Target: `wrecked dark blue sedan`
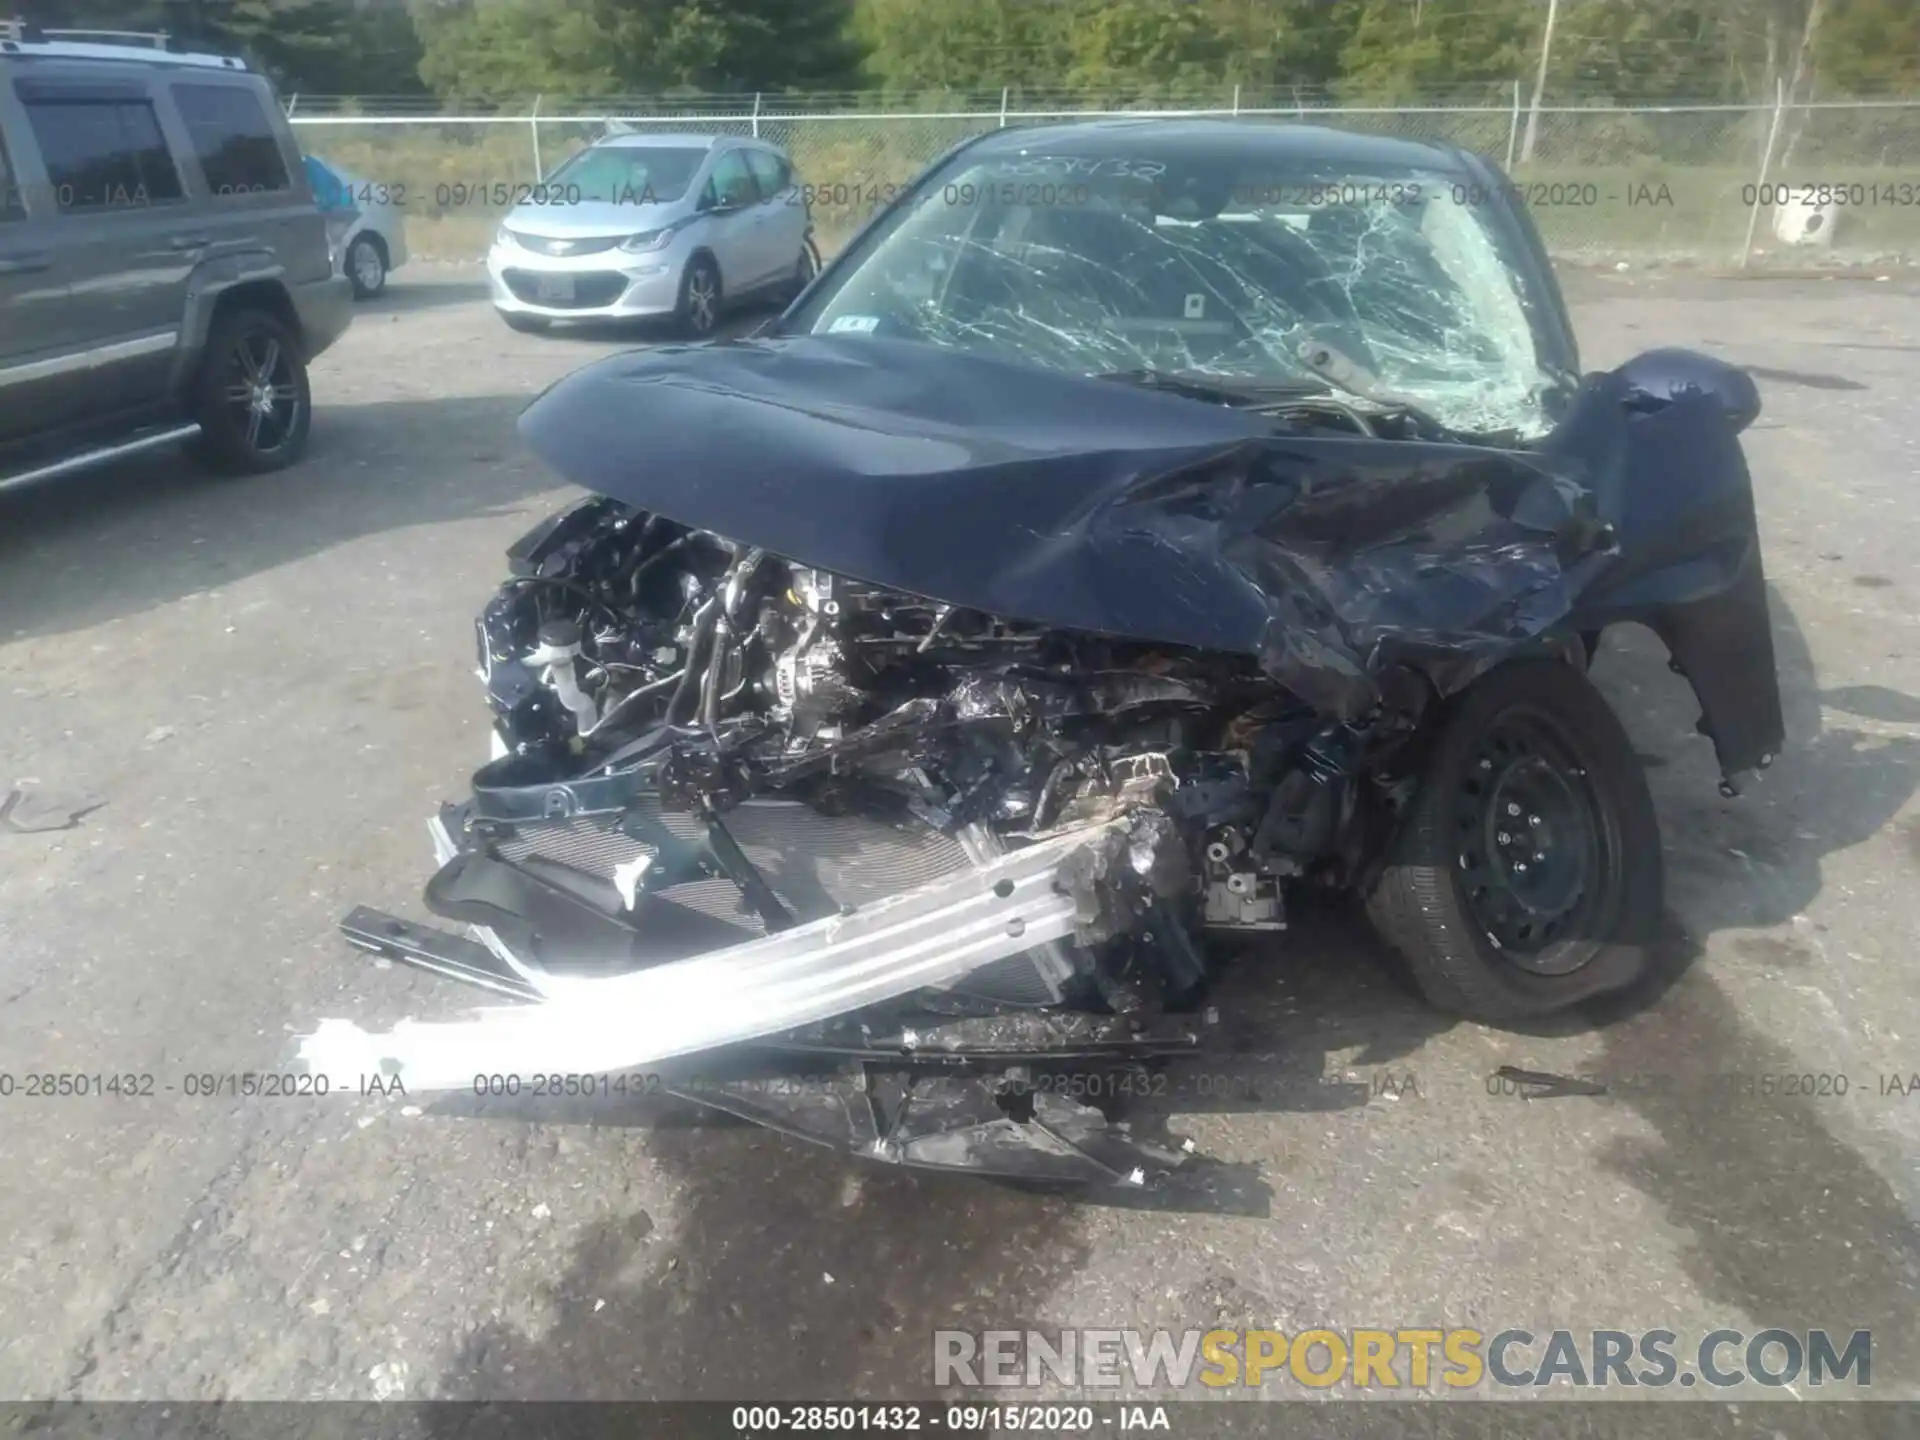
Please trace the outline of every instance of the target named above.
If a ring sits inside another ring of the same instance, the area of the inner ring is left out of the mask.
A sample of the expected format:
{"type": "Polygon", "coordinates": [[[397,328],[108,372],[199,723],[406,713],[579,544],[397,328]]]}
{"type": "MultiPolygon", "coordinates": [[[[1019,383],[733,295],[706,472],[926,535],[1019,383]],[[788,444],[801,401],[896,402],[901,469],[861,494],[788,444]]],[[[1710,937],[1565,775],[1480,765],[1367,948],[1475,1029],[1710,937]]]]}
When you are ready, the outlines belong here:
{"type": "Polygon", "coordinates": [[[1586,666],[1608,627],[1636,621],[1660,635],[1696,696],[1729,793],[1775,757],[1783,735],[1752,492],[1738,437],[1760,405],[1749,377],[1701,354],[1665,349],[1586,375],[1541,241],[1496,168],[1458,149],[1282,124],[1139,120],[1001,130],[957,146],[871,221],[776,322],[742,341],[640,350],[585,367],[533,402],[520,425],[532,452],[593,495],[523,537],[477,631],[496,754],[430,825],[440,862],[425,903],[458,934],[359,909],[345,923],[355,942],[514,1000],[469,1020],[374,1033],[326,1020],[302,1050],[316,1071],[399,1074],[409,1089],[468,1089],[476,1076],[661,1075],[664,1089],[881,1160],[1075,1182],[1153,1183],[1185,1162],[1080,1093],[1033,1077],[1075,1067],[1143,1067],[1195,1049],[1220,967],[1285,953],[1289,899],[1307,885],[1354,892],[1435,1007],[1491,1023],[1518,1022],[1630,987],[1646,973],[1662,904],[1661,838],[1640,764],[1586,666]]]}

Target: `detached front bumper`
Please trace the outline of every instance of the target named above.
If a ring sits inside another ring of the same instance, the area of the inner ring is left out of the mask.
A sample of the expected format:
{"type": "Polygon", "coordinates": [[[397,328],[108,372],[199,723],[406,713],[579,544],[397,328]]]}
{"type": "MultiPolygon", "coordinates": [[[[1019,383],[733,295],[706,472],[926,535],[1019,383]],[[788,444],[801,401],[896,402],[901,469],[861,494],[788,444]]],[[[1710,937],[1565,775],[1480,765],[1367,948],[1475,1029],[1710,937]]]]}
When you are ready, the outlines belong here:
{"type": "MultiPolygon", "coordinates": [[[[916,1011],[910,999],[1033,948],[1074,939],[1105,918],[1114,857],[1125,853],[1131,822],[1125,818],[1074,830],[849,910],[686,958],[612,975],[555,974],[525,963],[491,926],[474,926],[474,941],[360,910],[342,925],[355,944],[518,1002],[448,1023],[403,1022],[381,1035],[339,1019],[323,1020],[300,1046],[301,1063],[342,1093],[359,1093],[370,1075],[397,1082],[407,1092],[468,1092],[531,1093],[537,1077],[625,1075],[646,1071],[644,1086],[876,1160],[1077,1184],[1151,1185],[1183,1166],[1185,1151],[1140,1140],[1093,1105],[1026,1083],[1027,1066],[1137,1066],[1153,1057],[1194,1053],[1200,1038],[1179,1016],[1150,1021],[1060,1009],[916,1011]]],[[[445,862],[437,880],[475,861],[437,821],[434,841],[445,862]]]]}

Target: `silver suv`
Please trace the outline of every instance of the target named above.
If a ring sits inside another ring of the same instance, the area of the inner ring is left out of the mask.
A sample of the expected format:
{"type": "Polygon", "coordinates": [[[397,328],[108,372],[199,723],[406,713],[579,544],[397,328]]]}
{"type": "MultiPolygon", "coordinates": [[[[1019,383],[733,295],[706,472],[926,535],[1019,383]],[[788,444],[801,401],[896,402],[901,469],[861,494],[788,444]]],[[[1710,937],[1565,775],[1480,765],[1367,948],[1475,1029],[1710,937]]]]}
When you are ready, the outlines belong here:
{"type": "Polygon", "coordinates": [[[555,169],[504,221],[487,256],[494,304],[508,325],[521,330],[541,329],[555,319],[673,317],[684,332],[697,338],[711,334],[725,308],[751,298],[790,299],[809,283],[818,266],[805,194],[784,151],[760,140],[681,134],[621,134],[599,141],[555,169]]]}
{"type": "Polygon", "coordinates": [[[229,471],[261,472],[292,464],[304,448],[312,415],[305,363],[342,335],[351,318],[351,287],[331,266],[326,228],[286,119],[267,81],[231,57],[170,52],[163,44],[88,43],[83,32],[41,32],[13,22],[0,26],[0,486],[49,477],[137,450],[193,439],[209,461],[229,471]]]}

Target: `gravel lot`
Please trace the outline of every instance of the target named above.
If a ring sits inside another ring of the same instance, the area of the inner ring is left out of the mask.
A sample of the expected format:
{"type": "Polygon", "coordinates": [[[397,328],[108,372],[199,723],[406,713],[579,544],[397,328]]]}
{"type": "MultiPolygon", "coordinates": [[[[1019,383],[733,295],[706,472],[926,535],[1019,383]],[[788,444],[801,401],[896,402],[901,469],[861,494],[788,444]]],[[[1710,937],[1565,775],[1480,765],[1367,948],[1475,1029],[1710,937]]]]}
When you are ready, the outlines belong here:
{"type": "Polygon", "coordinates": [[[431,861],[422,821],[485,752],[485,716],[470,668],[472,614],[500,575],[502,547],[568,494],[516,447],[515,413],[541,386],[631,340],[516,336],[496,321],[471,270],[407,270],[316,368],[313,453],[296,471],[239,483],[209,480],[168,456],[0,498],[0,778],[101,802],[67,832],[0,835],[0,1071],[153,1074],[149,1099],[0,1099],[0,1397],[803,1397],[926,1394],[932,1329],[1088,1325],[1402,1326],[1873,1329],[1875,1392],[1920,1394],[1920,1096],[1884,1095],[1882,1076],[1920,1072],[1920,989],[1912,980],[1920,861],[1920,585],[1911,558],[1920,542],[1920,286],[1896,283],[1578,277],[1570,284],[1589,366],[1659,343],[1694,344],[1760,369],[1769,410],[1751,434],[1791,737],[1784,759],[1744,799],[1720,799],[1690,697],[1649,638],[1619,636],[1595,669],[1646,758],[1667,837],[1674,984],[1611,1026],[1520,1035],[1443,1022],[1404,995],[1363,927],[1341,913],[1307,917],[1220,999],[1225,1040],[1248,1051],[1239,1072],[1350,1076],[1356,1091],[1276,1086],[1265,1102],[1183,1105],[1171,1122],[1223,1168],[1175,1208],[1119,1208],[871,1167],[758,1131],[627,1106],[421,1114],[401,1100],[188,1098],[186,1076],[279,1066],[313,1020],[456,1013],[464,998],[436,980],[355,957],[332,926],[356,902],[414,914],[431,861]],[[1533,1103],[1487,1093],[1498,1064],[1612,1077],[1615,1095],[1533,1103]],[[1714,1076],[1844,1075],[1848,1094],[1744,1096],[1714,1076]]]}

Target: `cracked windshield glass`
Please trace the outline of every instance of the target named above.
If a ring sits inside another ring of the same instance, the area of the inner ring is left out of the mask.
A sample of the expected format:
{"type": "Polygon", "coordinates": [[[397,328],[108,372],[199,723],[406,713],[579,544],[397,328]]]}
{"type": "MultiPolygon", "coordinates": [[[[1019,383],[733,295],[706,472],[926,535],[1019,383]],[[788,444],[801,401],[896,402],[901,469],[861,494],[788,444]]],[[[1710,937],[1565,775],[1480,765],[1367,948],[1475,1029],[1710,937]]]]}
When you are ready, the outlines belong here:
{"type": "Polygon", "coordinates": [[[796,329],[818,333],[880,333],[1009,355],[1077,373],[1159,372],[1413,404],[1455,431],[1536,436],[1551,428],[1542,401],[1557,382],[1539,363],[1523,281],[1501,256],[1495,212],[1477,186],[1431,172],[1319,173],[1220,160],[1026,155],[962,158],[864,238],[845,277],[795,316],[796,329]]]}

